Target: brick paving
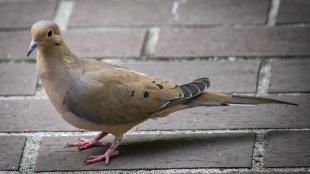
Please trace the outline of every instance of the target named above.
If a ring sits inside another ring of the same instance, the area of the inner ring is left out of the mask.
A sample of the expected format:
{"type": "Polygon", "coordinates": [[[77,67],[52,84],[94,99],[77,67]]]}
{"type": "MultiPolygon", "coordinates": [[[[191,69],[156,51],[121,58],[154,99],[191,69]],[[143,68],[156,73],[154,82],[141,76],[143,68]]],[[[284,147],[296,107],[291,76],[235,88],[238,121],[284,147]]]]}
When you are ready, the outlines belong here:
{"type": "Polygon", "coordinates": [[[15,29],[20,29],[18,28],[26,29],[24,28],[30,29],[31,26],[29,24],[41,19],[52,19],[56,9],[57,1],[53,0],[44,0],[46,1],[38,0],[26,0],[18,1],[14,0],[12,1],[1,1],[0,4],[0,12],[1,16],[5,16],[6,17],[1,17],[0,22],[0,28],[3,29],[9,29],[7,30],[15,29]]]}
{"type": "Polygon", "coordinates": [[[282,60],[274,61],[272,64],[272,72],[270,88],[269,87],[270,92],[290,91],[293,92],[293,91],[298,92],[306,92],[310,90],[310,62],[307,58],[303,60],[296,61],[292,60],[282,60]],[[282,75],[285,74],[285,76],[282,75]]]}
{"type": "MultiPolygon", "coordinates": [[[[108,146],[104,140],[105,147],[97,147],[81,152],[67,148],[65,150],[62,145],[68,141],[74,141],[78,137],[71,137],[43,138],[40,148],[38,162],[36,166],[36,171],[56,171],[65,169],[66,171],[85,170],[89,170],[128,169],[147,169],[194,168],[217,167],[251,167],[252,150],[254,142],[254,134],[223,134],[201,135],[190,134],[184,135],[171,134],[169,135],[153,135],[127,136],[118,150],[123,154],[116,158],[108,167],[99,163],[92,165],[85,165],[83,161],[90,155],[99,154],[108,146]]],[[[107,140],[111,142],[112,138],[107,140]]]]}
{"type": "MultiPolygon", "coordinates": [[[[0,46],[1,50],[0,55],[0,60],[15,59],[25,59],[26,53],[24,50],[27,50],[29,45],[27,45],[29,41],[29,37],[31,36],[29,30],[24,30],[26,31],[6,31],[0,32],[0,41],[1,39],[0,46]]],[[[35,55],[31,55],[31,58],[34,59],[35,55]]]]}
{"type": "Polygon", "coordinates": [[[310,24],[309,2],[305,0],[130,0],[123,1],[115,0],[54,0],[18,0],[7,1],[0,1],[0,20],[0,169],[0,173],[39,173],[43,172],[58,173],[150,173],[310,173],[310,85],[309,81],[310,67],[310,24]],[[70,49],[81,57],[103,59],[144,73],[176,82],[181,84],[200,77],[209,77],[212,83],[210,90],[233,92],[249,95],[262,94],[269,97],[295,102],[300,106],[268,105],[249,107],[217,107],[209,108],[201,107],[172,114],[165,118],[149,120],[139,125],[129,132],[119,149],[121,153],[108,167],[101,163],[86,166],[83,162],[87,156],[103,152],[112,137],[103,140],[103,145],[81,152],[73,148],[64,148],[62,143],[76,140],[79,136],[90,136],[96,133],[74,128],[63,120],[49,102],[38,80],[34,57],[24,58],[30,39],[29,29],[34,21],[41,19],[55,19],[56,14],[62,14],[66,8],[60,8],[67,2],[74,3],[62,35],[70,49]],[[159,32],[153,32],[155,27],[159,32]]]}
{"type": "Polygon", "coordinates": [[[310,11],[308,10],[310,7],[310,2],[306,0],[282,0],[281,7],[279,10],[279,14],[278,16],[277,23],[279,24],[284,23],[282,24],[289,23],[305,23],[310,22],[310,11]]]}
{"type": "Polygon", "coordinates": [[[48,99],[35,99],[13,100],[4,99],[0,101],[0,116],[1,114],[0,132],[22,132],[45,131],[80,131],[79,129],[75,128],[62,120],[61,116],[60,116],[49,102],[48,99]]]}
{"type": "Polygon", "coordinates": [[[125,26],[148,25],[206,25],[229,24],[263,24],[266,20],[269,5],[267,0],[236,0],[232,1],[228,0],[214,1],[206,1],[202,0],[186,1],[160,0],[143,1],[131,0],[124,2],[112,0],[104,0],[106,1],[96,0],[86,1],[82,0],[78,0],[69,26],[75,27],[96,26],[125,26]],[[87,12],[92,11],[97,15],[93,15],[87,12]]]}
{"type": "Polygon", "coordinates": [[[19,164],[21,160],[23,149],[25,142],[26,138],[22,136],[0,136],[0,159],[1,157],[0,166],[0,170],[9,170],[7,171],[14,170],[18,170],[19,168],[19,164]]]}
{"type": "Polygon", "coordinates": [[[112,30],[106,29],[108,30],[96,31],[69,31],[64,33],[64,38],[67,42],[68,46],[75,52],[77,56],[84,57],[118,57],[139,57],[140,55],[141,49],[143,45],[144,37],[146,30],[140,29],[131,30],[129,29],[116,30],[112,30]]]}
{"type": "Polygon", "coordinates": [[[10,64],[0,64],[0,75],[1,73],[0,79],[1,83],[0,84],[0,95],[34,95],[35,93],[37,81],[37,75],[36,66],[33,64],[28,64],[18,63],[14,64],[8,63],[10,64]]]}
{"type": "Polygon", "coordinates": [[[239,28],[235,29],[227,28],[191,28],[181,29],[177,28],[169,29],[164,29],[160,31],[159,39],[157,47],[156,56],[161,57],[193,57],[216,56],[302,56],[310,54],[309,46],[310,42],[310,27],[304,27],[297,28],[287,27],[272,27],[268,28],[262,27],[256,28],[239,28]]]}
{"type": "Polygon", "coordinates": [[[292,131],[283,131],[279,132],[273,131],[268,134],[268,144],[266,149],[267,151],[267,156],[266,167],[291,167],[310,166],[310,157],[309,155],[310,151],[309,147],[310,147],[310,131],[302,131],[298,132],[292,131]]]}

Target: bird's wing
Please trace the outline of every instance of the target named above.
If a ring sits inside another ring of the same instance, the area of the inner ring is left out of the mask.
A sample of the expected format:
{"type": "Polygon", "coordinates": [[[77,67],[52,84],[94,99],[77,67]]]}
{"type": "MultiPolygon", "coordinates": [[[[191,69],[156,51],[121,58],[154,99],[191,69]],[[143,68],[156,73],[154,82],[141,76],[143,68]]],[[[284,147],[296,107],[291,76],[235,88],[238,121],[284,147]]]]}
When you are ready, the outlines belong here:
{"type": "Polygon", "coordinates": [[[64,104],[68,107],[71,112],[80,117],[87,120],[98,123],[115,124],[129,123],[135,121],[141,121],[148,118],[153,114],[175,106],[188,100],[189,99],[199,95],[204,88],[209,85],[202,80],[179,86],[173,83],[155,78],[127,69],[120,67],[105,65],[101,68],[97,68],[96,71],[86,70],[85,72],[77,83],[66,95],[64,99],[64,104]]]}

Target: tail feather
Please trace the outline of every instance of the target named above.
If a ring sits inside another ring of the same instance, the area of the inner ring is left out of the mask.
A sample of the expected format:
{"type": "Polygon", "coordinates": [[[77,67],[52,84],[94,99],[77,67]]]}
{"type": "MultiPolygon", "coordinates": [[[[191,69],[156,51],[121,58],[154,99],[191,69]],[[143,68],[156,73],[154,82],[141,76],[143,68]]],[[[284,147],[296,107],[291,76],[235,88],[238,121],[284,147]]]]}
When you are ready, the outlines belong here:
{"type": "Polygon", "coordinates": [[[275,99],[265,98],[259,97],[243,96],[239,96],[233,95],[232,98],[231,104],[272,104],[270,103],[280,104],[297,105],[297,104],[285,101],[283,101],[275,99]]]}
{"type": "Polygon", "coordinates": [[[274,99],[258,97],[246,96],[235,95],[227,93],[215,92],[205,92],[200,95],[192,100],[185,104],[191,107],[198,106],[215,106],[236,105],[247,105],[268,104],[272,104],[270,103],[278,104],[297,105],[297,104],[289,102],[274,99]]]}

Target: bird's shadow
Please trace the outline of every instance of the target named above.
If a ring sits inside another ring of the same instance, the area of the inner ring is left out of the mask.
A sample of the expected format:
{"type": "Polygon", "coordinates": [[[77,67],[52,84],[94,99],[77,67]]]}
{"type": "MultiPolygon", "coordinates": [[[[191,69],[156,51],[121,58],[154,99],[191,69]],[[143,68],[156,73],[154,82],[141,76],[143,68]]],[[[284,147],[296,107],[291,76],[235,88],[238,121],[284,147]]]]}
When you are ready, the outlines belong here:
{"type": "MultiPolygon", "coordinates": [[[[119,157],[124,156],[130,156],[159,155],[163,155],[169,153],[176,153],[180,152],[184,153],[188,151],[192,151],[199,148],[204,147],[209,147],[210,149],[214,149],[210,147],[217,146],[221,146],[228,143],[232,144],[240,142],[240,139],[248,138],[248,135],[238,134],[229,135],[223,134],[195,134],[197,135],[190,134],[179,135],[167,135],[163,136],[159,135],[156,136],[152,135],[142,137],[128,136],[124,141],[119,147],[118,149],[120,153],[119,157]]],[[[104,141],[96,146],[102,148],[97,148],[92,152],[95,154],[102,154],[102,150],[103,151],[107,150],[110,144],[109,142],[104,141]]]]}

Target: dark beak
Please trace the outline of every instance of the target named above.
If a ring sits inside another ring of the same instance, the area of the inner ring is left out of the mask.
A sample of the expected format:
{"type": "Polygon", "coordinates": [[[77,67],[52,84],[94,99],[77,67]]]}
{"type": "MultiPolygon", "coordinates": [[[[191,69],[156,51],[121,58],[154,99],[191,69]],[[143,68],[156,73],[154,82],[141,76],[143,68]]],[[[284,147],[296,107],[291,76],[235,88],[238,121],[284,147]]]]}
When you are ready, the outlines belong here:
{"type": "Polygon", "coordinates": [[[30,45],[27,52],[27,57],[29,57],[29,56],[32,52],[37,46],[37,42],[35,41],[31,41],[30,45]]]}

